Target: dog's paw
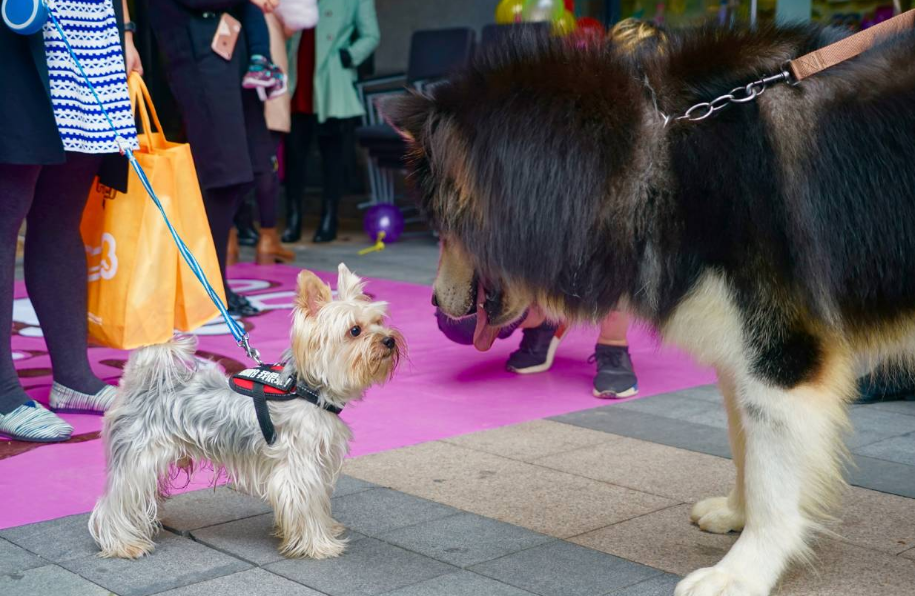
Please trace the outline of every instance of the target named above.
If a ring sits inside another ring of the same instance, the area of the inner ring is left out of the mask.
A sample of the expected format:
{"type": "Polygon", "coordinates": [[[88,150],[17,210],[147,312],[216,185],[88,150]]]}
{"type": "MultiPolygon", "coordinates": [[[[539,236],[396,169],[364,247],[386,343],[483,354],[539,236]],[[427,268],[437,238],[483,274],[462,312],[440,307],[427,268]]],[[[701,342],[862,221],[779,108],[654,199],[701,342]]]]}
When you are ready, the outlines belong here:
{"type": "Polygon", "coordinates": [[[675,590],[675,596],[768,596],[769,591],[764,588],[754,586],[748,581],[742,580],[729,571],[717,566],[713,567],[700,569],[690,574],[678,584],[675,590]]]}
{"type": "Polygon", "coordinates": [[[338,538],[344,534],[347,530],[346,526],[338,521],[334,520],[330,528],[330,532],[333,537],[338,538]]]}
{"type": "Polygon", "coordinates": [[[324,559],[339,557],[345,550],[347,541],[334,538],[328,538],[322,540],[284,541],[280,547],[280,553],[287,558],[301,558],[324,559]]]}
{"type": "Polygon", "coordinates": [[[129,545],[125,544],[106,548],[101,551],[98,556],[102,558],[138,559],[151,553],[154,549],[154,544],[144,545],[129,545]]]}
{"type": "Polygon", "coordinates": [[[745,518],[743,513],[734,509],[730,506],[728,497],[713,497],[698,502],[693,508],[690,515],[690,521],[704,531],[719,534],[724,534],[734,531],[739,531],[743,529],[745,522],[745,518]]]}

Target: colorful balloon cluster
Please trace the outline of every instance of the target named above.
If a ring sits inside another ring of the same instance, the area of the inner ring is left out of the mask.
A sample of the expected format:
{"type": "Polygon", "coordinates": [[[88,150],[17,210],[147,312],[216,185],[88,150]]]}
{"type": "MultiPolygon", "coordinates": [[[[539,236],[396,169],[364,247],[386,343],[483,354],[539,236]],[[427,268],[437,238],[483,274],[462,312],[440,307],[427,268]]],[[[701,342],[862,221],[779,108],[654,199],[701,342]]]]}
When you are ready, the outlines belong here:
{"type": "Polygon", "coordinates": [[[497,24],[512,24],[526,22],[551,22],[553,35],[566,36],[573,34],[584,41],[603,38],[605,31],[603,25],[595,19],[588,17],[582,17],[576,21],[574,14],[574,0],[501,0],[496,9],[495,19],[497,24]]]}

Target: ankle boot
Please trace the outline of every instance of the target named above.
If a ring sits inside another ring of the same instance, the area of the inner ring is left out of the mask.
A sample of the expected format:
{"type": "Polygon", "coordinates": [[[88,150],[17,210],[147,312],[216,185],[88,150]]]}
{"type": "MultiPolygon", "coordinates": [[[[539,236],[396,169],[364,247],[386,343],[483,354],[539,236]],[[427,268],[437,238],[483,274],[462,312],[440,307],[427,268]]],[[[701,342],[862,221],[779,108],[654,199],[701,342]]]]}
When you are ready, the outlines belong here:
{"type": "Polygon", "coordinates": [[[286,227],[282,235],[282,242],[287,243],[291,243],[298,242],[301,238],[302,210],[301,200],[295,200],[287,197],[286,206],[286,227]]]}
{"type": "Polygon", "coordinates": [[[256,263],[259,265],[271,265],[277,263],[287,263],[294,260],[295,254],[291,251],[284,248],[281,243],[276,228],[262,228],[260,232],[260,237],[256,251],[256,263]]]}
{"type": "Polygon", "coordinates": [[[337,233],[337,215],[338,199],[325,199],[323,205],[321,221],[318,228],[315,233],[313,240],[314,243],[323,243],[330,242],[336,239],[337,233]]]}
{"type": "Polygon", "coordinates": [[[258,232],[254,225],[254,213],[253,204],[249,201],[245,201],[236,214],[234,218],[234,223],[238,233],[238,241],[241,246],[255,246],[259,240],[258,232]]]}
{"type": "Polygon", "coordinates": [[[237,264],[239,260],[239,253],[238,232],[234,226],[230,229],[226,257],[226,266],[231,266],[237,264]]]}

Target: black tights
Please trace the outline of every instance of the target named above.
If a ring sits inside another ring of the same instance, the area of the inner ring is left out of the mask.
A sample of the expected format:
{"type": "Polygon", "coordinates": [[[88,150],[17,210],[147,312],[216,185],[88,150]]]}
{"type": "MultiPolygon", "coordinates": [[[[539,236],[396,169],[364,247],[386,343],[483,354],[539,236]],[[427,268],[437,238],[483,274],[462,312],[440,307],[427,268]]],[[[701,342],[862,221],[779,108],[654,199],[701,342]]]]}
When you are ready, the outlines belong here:
{"type": "Polygon", "coordinates": [[[203,198],[224,284],[228,291],[228,286],[226,282],[226,257],[229,233],[232,226],[234,217],[251,187],[250,183],[207,189],[203,189],[203,198]]]}
{"type": "Polygon", "coordinates": [[[306,165],[311,142],[316,136],[322,160],[323,198],[326,203],[338,203],[343,194],[345,181],[345,154],[343,121],[333,118],[329,119],[323,124],[318,123],[316,115],[296,113],[292,115],[291,131],[286,140],[286,167],[287,201],[294,201],[301,206],[304,200],[306,184],[306,165]]]}
{"type": "Polygon", "coordinates": [[[0,414],[7,414],[30,399],[21,386],[12,359],[11,338],[16,246],[22,220],[27,219],[24,270],[28,293],[41,325],[52,363],[54,380],[71,389],[90,394],[100,391],[105,384],[91,372],[87,351],[87,275],[85,249],[79,230],[82,214],[93,179],[101,163],[102,156],[67,152],[65,164],[45,166],[0,164],[0,326],[7,334],[0,342],[0,414]]]}

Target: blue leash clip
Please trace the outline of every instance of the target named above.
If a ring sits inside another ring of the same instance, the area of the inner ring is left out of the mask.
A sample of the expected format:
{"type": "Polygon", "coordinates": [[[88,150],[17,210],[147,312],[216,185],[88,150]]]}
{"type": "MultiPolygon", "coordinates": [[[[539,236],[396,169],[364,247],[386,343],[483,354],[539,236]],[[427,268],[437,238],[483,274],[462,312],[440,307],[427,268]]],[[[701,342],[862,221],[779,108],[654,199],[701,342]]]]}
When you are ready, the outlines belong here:
{"type": "Polygon", "coordinates": [[[218,309],[239,347],[245,350],[247,356],[259,364],[263,364],[258,351],[250,345],[249,336],[242,326],[229,314],[226,307],[208,280],[202,268],[170,222],[161,203],[127,141],[119,133],[105,107],[75,54],[58,20],[45,0],[3,0],[2,6],[3,18],[7,22],[7,12],[22,25],[17,29],[10,25],[14,31],[26,35],[39,31],[47,20],[51,21],[61,37],[73,61],[86,83],[116,137],[115,141],[121,153],[126,156],[148,194],[160,212],[181,255],[218,309]],[[26,23],[24,16],[30,16],[31,20],[26,23]],[[34,4],[34,11],[28,8],[34,4]],[[40,24],[34,25],[40,18],[40,24]],[[40,17],[43,9],[44,17],[40,17]]]}

